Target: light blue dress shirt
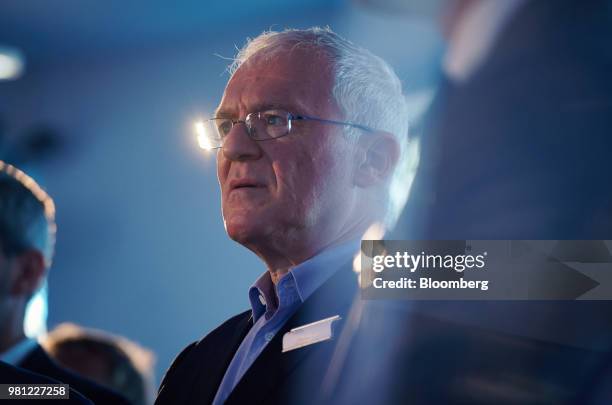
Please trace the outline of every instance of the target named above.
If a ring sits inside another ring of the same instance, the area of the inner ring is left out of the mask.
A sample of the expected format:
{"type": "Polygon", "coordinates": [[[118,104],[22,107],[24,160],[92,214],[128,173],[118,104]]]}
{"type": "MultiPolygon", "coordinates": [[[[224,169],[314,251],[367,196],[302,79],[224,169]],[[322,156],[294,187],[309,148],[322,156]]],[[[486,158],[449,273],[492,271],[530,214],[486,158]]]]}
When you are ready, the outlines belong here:
{"type": "Polygon", "coordinates": [[[254,324],[243,340],[228,367],[213,401],[213,405],[223,404],[245,373],[276,334],[307,298],[359,251],[361,241],[355,240],[335,246],[292,268],[274,285],[268,271],[262,274],[249,290],[249,299],[251,304],[254,324]]]}

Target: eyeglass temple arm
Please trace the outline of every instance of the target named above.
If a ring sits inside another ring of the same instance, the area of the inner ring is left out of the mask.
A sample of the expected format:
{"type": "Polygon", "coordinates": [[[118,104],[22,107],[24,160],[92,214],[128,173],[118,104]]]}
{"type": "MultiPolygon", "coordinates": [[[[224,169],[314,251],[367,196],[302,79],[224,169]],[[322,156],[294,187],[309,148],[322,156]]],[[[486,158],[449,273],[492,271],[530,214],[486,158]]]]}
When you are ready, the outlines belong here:
{"type": "Polygon", "coordinates": [[[375,130],[369,127],[363,125],[347,122],[317,118],[301,115],[297,116],[291,116],[290,119],[295,120],[309,120],[316,121],[333,124],[338,125],[355,127],[363,130],[367,132],[376,132],[375,130]]]}

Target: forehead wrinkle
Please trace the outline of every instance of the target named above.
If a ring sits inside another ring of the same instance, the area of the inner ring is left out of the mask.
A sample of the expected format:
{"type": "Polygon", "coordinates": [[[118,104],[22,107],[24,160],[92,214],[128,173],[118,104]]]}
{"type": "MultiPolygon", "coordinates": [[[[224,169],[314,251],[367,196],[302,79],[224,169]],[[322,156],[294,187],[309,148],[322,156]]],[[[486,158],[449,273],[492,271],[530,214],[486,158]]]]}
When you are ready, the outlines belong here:
{"type": "MultiPolygon", "coordinates": [[[[255,54],[239,67],[230,79],[226,87],[222,103],[216,110],[215,114],[233,118],[246,113],[261,111],[271,106],[280,108],[296,114],[309,115],[319,115],[331,106],[334,115],[340,112],[332,95],[334,80],[329,56],[313,47],[291,47],[285,49],[283,54],[276,52],[269,54],[255,54]],[[304,63],[300,58],[306,58],[312,63],[304,63]],[[280,69],[275,68],[279,64],[285,67],[280,69]]],[[[321,118],[332,118],[327,110],[326,116],[321,118]]]]}
{"type": "MultiPolygon", "coordinates": [[[[293,113],[301,113],[308,112],[313,108],[304,100],[309,98],[310,95],[301,88],[293,86],[289,91],[283,88],[277,89],[274,88],[274,83],[272,83],[272,88],[268,90],[263,89],[255,91],[247,88],[240,91],[238,103],[238,108],[234,105],[219,105],[215,111],[215,117],[231,117],[239,115],[242,111],[245,114],[275,109],[281,109],[293,113]]],[[[288,83],[292,82],[288,79],[282,79],[288,83]]]]}

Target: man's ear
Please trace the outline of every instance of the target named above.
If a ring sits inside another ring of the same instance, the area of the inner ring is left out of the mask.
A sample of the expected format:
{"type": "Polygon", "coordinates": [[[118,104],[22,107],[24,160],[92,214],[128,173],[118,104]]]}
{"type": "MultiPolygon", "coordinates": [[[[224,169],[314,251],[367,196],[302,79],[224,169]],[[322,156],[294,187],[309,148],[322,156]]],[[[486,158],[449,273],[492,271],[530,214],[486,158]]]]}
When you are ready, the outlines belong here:
{"type": "Polygon", "coordinates": [[[33,249],[29,249],[13,258],[14,262],[13,264],[15,273],[13,280],[11,292],[14,295],[23,295],[29,297],[33,295],[43,283],[47,271],[43,254],[39,250],[33,249]]]}
{"type": "Polygon", "coordinates": [[[368,187],[382,182],[388,179],[393,173],[400,155],[400,145],[396,138],[390,133],[380,131],[375,133],[367,134],[362,135],[358,143],[361,150],[361,158],[356,169],[355,184],[360,187],[368,187]]]}

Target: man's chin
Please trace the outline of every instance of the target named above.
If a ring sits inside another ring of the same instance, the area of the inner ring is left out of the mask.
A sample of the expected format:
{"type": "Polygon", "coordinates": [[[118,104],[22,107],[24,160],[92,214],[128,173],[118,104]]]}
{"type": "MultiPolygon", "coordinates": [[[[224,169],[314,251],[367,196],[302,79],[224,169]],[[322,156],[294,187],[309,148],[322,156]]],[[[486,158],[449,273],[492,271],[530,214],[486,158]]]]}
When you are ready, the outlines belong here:
{"type": "Polygon", "coordinates": [[[247,219],[237,220],[236,218],[232,218],[232,220],[226,221],[225,224],[226,231],[229,237],[233,240],[240,244],[245,245],[250,243],[254,241],[262,233],[260,227],[251,219],[247,219]]]}

